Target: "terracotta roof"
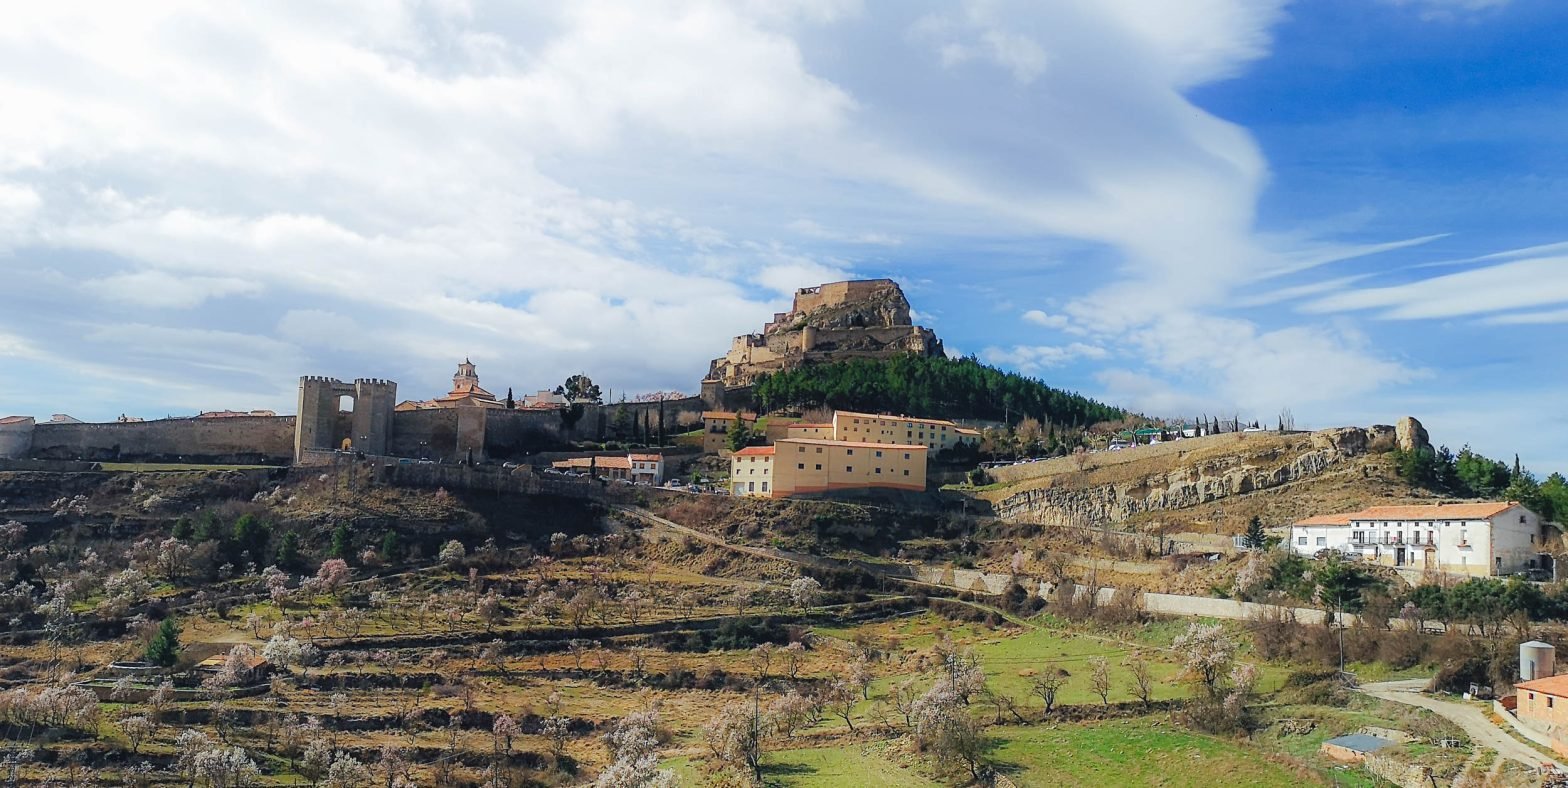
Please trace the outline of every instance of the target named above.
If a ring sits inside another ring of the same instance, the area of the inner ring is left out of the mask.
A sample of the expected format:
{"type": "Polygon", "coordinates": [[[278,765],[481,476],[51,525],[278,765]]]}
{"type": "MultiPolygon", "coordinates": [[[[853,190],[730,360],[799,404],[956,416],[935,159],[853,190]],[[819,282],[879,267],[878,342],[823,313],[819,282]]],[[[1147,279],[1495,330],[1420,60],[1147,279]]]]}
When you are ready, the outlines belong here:
{"type": "Polygon", "coordinates": [[[1331,514],[1317,515],[1297,521],[1294,525],[1299,526],[1349,526],[1351,517],[1356,513],[1340,513],[1338,514],[1331,514]]]}
{"type": "Polygon", "coordinates": [[[599,456],[597,457],[579,457],[553,462],[551,467],[564,468],[587,468],[592,467],[599,468],[630,469],[630,459],[626,456],[599,456]]]}
{"type": "Polygon", "coordinates": [[[1515,690],[1526,690],[1562,697],[1568,697],[1568,675],[1557,675],[1515,684],[1515,690]]]}
{"type": "Polygon", "coordinates": [[[815,423],[797,422],[786,425],[790,428],[830,428],[834,425],[830,423],[815,423]]]}
{"type": "Polygon", "coordinates": [[[33,417],[25,416],[10,416],[6,417],[0,418],[0,425],[21,423],[33,421],[33,417]]]}
{"type": "Polygon", "coordinates": [[[628,456],[632,461],[651,462],[657,462],[662,461],[663,457],[657,454],[632,454],[628,456]]]}
{"type": "Polygon", "coordinates": [[[956,430],[959,434],[981,435],[980,431],[976,429],[961,427],[957,427],[956,430]]]}
{"type": "Polygon", "coordinates": [[[1350,514],[1351,519],[1360,520],[1406,520],[1429,519],[1488,519],[1518,505],[1516,502],[1484,502],[1478,503],[1388,506],[1375,506],[1350,514]]]}
{"type": "Polygon", "coordinates": [[[734,456],[772,456],[775,452],[775,447],[771,446],[756,446],[752,447],[748,447],[733,453],[734,456]]]}
{"type": "Polygon", "coordinates": [[[777,440],[776,444],[783,443],[849,447],[854,448],[893,449],[916,450],[925,451],[929,448],[924,445],[892,444],[810,438],[798,438],[792,437],[777,440]]]}

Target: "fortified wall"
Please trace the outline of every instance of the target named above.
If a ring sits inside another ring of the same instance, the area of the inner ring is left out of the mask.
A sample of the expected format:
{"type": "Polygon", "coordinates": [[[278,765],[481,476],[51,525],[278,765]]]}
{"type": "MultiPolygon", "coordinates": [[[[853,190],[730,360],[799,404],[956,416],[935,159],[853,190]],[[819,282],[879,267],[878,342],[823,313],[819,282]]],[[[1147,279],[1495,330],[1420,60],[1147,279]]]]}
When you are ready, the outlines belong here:
{"type": "Polygon", "coordinates": [[[26,451],[19,455],[36,459],[154,462],[197,462],[227,464],[279,464],[288,462],[293,457],[295,418],[291,416],[245,416],[221,418],[185,418],[130,422],[66,424],[39,424],[34,427],[26,451]]]}

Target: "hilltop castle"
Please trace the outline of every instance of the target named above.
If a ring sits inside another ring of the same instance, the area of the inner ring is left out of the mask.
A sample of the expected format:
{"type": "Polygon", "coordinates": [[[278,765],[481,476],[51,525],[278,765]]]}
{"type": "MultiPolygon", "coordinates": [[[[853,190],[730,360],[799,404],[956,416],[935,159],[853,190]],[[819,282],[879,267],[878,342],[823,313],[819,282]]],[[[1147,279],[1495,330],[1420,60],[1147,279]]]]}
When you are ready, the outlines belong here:
{"type": "Polygon", "coordinates": [[[943,355],[942,343],[931,329],[913,325],[910,305],[898,284],[888,278],[829,283],[796,290],[791,311],[774,315],[759,334],[736,336],[727,355],[713,360],[703,385],[705,393],[717,387],[732,388],[750,386],[763,374],[794,368],[806,362],[866,357],[881,358],[910,353],[925,356],[943,355]]]}

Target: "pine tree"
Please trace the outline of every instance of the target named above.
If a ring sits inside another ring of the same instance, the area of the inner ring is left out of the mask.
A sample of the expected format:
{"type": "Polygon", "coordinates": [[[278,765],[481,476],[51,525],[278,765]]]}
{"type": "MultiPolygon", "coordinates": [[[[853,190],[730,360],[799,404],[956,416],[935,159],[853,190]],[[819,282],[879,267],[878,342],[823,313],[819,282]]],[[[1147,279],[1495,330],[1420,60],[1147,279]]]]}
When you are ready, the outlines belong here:
{"type": "Polygon", "coordinates": [[[509,410],[515,409],[515,402],[513,396],[513,391],[511,387],[508,387],[505,403],[505,408],[509,410]]]}
{"type": "Polygon", "coordinates": [[[165,667],[172,667],[178,659],[181,649],[178,638],[179,628],[172,617],[163,620],[153,639],[147,648],[145,655],[146,661],[165,667]]]}
{"type": "Polygon", "coordinates": [[[402,556],[402,549],[397,532],[389,530],[384,536],[381,543],[381,555],[384,561],[393,562],[399,560],[402,556]]]}
{"type": "Polygon", "coordinates": [[[351,534],[346,524],[340,524],[333,530],[331,545],[329,551],[329,557],[347,559],[351,552],[351,534]]]}
{"type": "Polygon", "coordinates": [[[1248,547],[1254,549],[1262,549],[1266,544],[1266,536],[1261,519],[1257,516],[1253,516],[1249,521],[1245,537],[1248,547]]]}
{"type": "Polygon", "coordinates": [[[297,568],[300,562],[299,547],[299,538],[296,532],[288,531],[281,537],[276,556],[276,562],[280,567],[289,568],[297,568]]]}

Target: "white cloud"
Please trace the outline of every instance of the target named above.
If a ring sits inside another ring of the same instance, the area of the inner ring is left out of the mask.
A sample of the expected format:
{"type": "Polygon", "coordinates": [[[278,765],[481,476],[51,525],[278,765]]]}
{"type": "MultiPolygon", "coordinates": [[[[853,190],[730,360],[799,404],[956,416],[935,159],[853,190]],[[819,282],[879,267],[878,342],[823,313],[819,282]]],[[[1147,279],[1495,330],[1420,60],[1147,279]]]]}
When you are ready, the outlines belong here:
{"type": "Polygon", "coordinates": [[[233,295],[254,295],[262,290],[256,283],[234,278],[194,276],[179,276],[158,270],[146,270],[133,273],[120,274],[83,282],[81,287],[84,292],[107,301],[116,301],[143,307],[180,309],[194,307],[209,299],[233,295]]]}
{"type": "Polygon", "coordinates": [[[1016,345],[1009,348],[987,347],[981,354],[986,361],[995,364],[1005,364],[1026,372],[1036,372],[1080,359],[1099,360],[1106,359],[1110,355],[1104,348],[1083,343],[1072,343],[1064,346],[1032,346],[1016,345]]]}
{"type": "Polygon", "coordinates": [[[1500,10],[1511,4],[1512,0],[1383,0],[1383,2],[1399,7],[1411,8],[1417,11],[1420,18],[1425,21],[1451,21],[1470,18],[1480,13],[1500,10]]]}
{"type": "Polygon", "coordinates": [[[1034,309],[1023,312],[1022,319],[1027,322],[1053,329],[1065,329],[1070,322],[1065,315],[1055,314],[1049,314],[1041,310],[1034,309]]]}
{"type": "Polygon", "coordinates": [[[1390,286],[1350,290],[1321,298],[1304,305],[1303,311],[1318,313],[1376,309],[1379,317],[1390,319],[1424,319],[1469,316],[1511,310],[1520,310],[1568,302],[1568,257],[1548,257],[1519,260],[1390,286]]]}

